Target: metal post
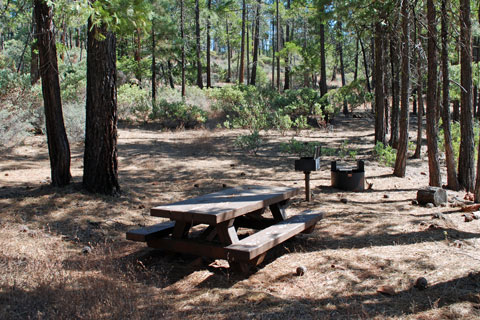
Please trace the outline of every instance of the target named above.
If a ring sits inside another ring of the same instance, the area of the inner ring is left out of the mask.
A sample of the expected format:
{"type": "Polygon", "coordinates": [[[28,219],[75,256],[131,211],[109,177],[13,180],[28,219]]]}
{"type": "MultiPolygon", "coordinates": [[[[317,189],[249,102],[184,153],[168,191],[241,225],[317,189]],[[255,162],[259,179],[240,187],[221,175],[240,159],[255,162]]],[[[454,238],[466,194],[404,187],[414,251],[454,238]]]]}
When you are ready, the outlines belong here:
{"type": "Polygon", "coordinates": [[[305,177],[305,187],[306,197],[306,201],[310,202],[311,200],[310,183],[310,171],[304,171],[305,177]]]}

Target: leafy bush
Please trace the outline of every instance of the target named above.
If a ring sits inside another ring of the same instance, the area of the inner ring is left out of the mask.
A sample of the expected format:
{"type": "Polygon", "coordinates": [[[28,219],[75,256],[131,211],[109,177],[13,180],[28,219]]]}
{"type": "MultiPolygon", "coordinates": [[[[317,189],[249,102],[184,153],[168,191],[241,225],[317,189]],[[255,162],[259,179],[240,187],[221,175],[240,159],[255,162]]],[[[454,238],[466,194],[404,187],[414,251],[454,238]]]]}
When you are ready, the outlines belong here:
{"type": "Polygon", "coordinates": [[[382,142],[378,141],[374,148],[374,153],[376,156],[379,162],[384,164],[385,165],[393,167],[395,163],[396,159],[396,155],[397,151],[389,145],[384,146],[382,142]]]}
{"type": "Polygon", "coordinates": [[[258,131],[254,131],[249,135],[243,135],[236,138],[234,145],[242,149],[252,153],[256,155],[257,152],[263,142],[258,131]]]}
{"type": "MultiPolygon", "coordinates": [[[[315,147],[320,146],[322,145],[318,142],[305,142],[299,141],[293,138],[287,143],[282,143],[281,142],[280,149],[282,153],[298,155],[296,156],[301,157],[312,157],[314,154],[315,147]]],[[[322,153],[324,151],[323,147],[322,149],[322,153]]]]}
{"type": "Polygon", "coordinates": [[[148,90],[143,89],[136,85],[124,84],[118,88],[117,97],[118,113],[120,119],[132,120],[139,119],[143,121],[146,121],[152,111],[150,96],[148,90]]]}
{"type": "Polygon", "coordinates": [[[63,63],[59,59],[59,72],[60,84],[61,90],[62,102],[66,103],[70,102],[73,103],[77,103],[85,100],[86,84],[86,59],[84,59],[80,62],[67,64],[63,63]]]}
{"type": "Polygon", "coordinates": [[[164,99],[162,99],[155,104],[151,114],[150,115],[150,119],[155,120],[160,120],[165,127],[170,128],[194,128],[203,125],[207,119],[207,112],[196,106],[188,105],[184,102],[169,102],[164,99]]]}
{"type": "Polygon", "coordinates": [[[85,103],[81,102],[75,103],[69,102],[63,104],[63,113],[65,126],[69,142],[76,142],[83,141],[85,136],[85,132],[86,112],[85,103]]]}

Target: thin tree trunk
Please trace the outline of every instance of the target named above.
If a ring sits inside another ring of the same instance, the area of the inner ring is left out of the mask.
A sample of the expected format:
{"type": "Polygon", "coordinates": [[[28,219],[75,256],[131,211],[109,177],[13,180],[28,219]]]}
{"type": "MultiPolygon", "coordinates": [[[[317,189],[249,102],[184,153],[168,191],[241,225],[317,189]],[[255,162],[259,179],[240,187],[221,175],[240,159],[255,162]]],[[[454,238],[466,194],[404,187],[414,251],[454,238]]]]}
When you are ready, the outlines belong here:
{"type": "Polygon", "coordinates": [[[185,68],[185,46],[184,25],[184,0],[180,0],[180,5],[181,13],[180,22],[181,42],[182,40],[181,49],[181,97],[185,97],[186,93],[186,89],[185,68]]]}
{"type": "Polygon", "coordinates": [[[383,58],[383,35],[384,31],[379,21],[375,25],[375,71],[374,75],[375,89],[375,143],[380,142],[384,145],[386,144],[385,124],[384,120],[385,116],[384,94],[384,81],[383,58]]]}
{"type": "Polygon", "coordinates": [[[197,85],[199,88],[203,88],[202,70],[201,57],[201,46],[200,39],[201,41],[200,26],[200,15],[199,0],[195,0],[195,22],[196,44],[196,52],[197,74],[197,85]]]}
{"type": "Polygon", "coordinates": [[[427,56],[428,65],[427,102],[427,111],[426,115],[427,125],[427,136],[429,168],[429,186],[441,186],[441,177],[439,161],[437,137],[438,133],[436,118],[437,100],[436,96],[437,92],[437,63],[438,65],[436,49],[437,38],[436,23],[436,10],[433,0],[427,0],[427,23],[428,33],[427,56]]]}
{"type": "MultiPolygon", "coordinates": [[[[343,47],[342,40],[340,40],[338,44],[338,49],[340,62],[340,66],[341,80],[342,86],[343,88],[346,84],[345,72],[343,54],[343,47]]],[[[347,116],[349,112],[348,107],[346,100],[344,100],[343,103],[343,114],[347,116]]],[[[341,37],[342,35],[342,22],[338,20],[338,30],[340,34],[341,37]]]]}
{"type": "Polygon", "coordinates": [[[272,18],[272,81],[271,86],[273,90],[275,87],[275,35],[275,24],[272,18]]]}
{"type": "Polygon", "coordinates": [[[35,18],[34,7],[32,10],[32,25],[31,32],[32,36],[31,49],[31,56],[30,75],[30,79],[31,85],[33,85],[39,81],[40,77],[39,63],[38,50],[38,41],[36,36],[37,30],[35,18]]]}
{"type": "Polygon", "coordinates": [[[86,104],[86,127],[83,184],[86,189],[92,192],[113,195],[117,194],[120,190],[118,179],[117,144],[117,122],[118,118],[117,109],[116,68],[116,39],[114,34],[108,31],[105,25],[93,26],[89,19],[87,50],[87,81],[86,104]],[[103,40],[99,39],[98,34],[104,36],[103,40]]]}
{"type": "Polygon", "coordinates": [[[469,192],[474,191],[474,140],[473,121],[472,98],[472,86],[471,31],[470,8],[470,0],[460,0],[460,42],[461,84],[462,88],[461,93],[460,121],[461,127],[461,136],[459,160],[458,177],[459,183],[469,192]]]}
{"type": "Polygon", "coordinates": [[[277,91],[280,91],[280,57],[278,54],[281,48],[280,35],[280,25],[279,6],[279,0],[276,0],[276,27],[277,45],[276,49],[277,55],[277,82],[276,87],[277,85],[277,91]]]}
{"type": "Polygon", "coordinates": [[[356,42],[355,58],[354,65],[354,81],[356,81],[358,77],[358,69],[359,51],[359,41],[357,37],[356,42]]]}
{"type": "Polygon", "coordinates": [[[172,74],[172,65],[170,60],[167,61],[168,76],[169,84],[171,88],[171,89],[175,89],[174,80],[172,74]]]}
{"type": "Polygon", "coordinates": [[[360,37],[359,40],[362,52],[364,68],[365,70],[365,74],[367,89],[370,94],[371,91],[371,87],[369,79],[369,77],[368,62],[365,49],[362,41],[360,37]]]}
{"type": "Polygon", "coordinates": [[[211,88],[212,85],[211,80],[211,55],[210,48],[211,44],[210,31],[211,26],[210,17],[211,4],[211,0],[207,0],[208,13],[207,20],[207,88],[211,88]]]}
{"type": "Polygon", "coordinates": [[[417,57],[416,61],[417,75],[417,89],[416,87],[418,104],[417,105],[417,133],[416,148],[413,157],[415,159],[421,159],[421,150],[423,142],[423,116],[424,112],[423,85],[423,70],[422,72],[423,58],[422,41],[420,36],[417,37],[417,32],[421,35],[421,25],[415,17],[415,41],[417,49],[416,51],[417,57]]]}
{"type": "Polygon", "coordinates": [[[401,103],[400,126],[400,133],[394,172],[393,174],[398,177],[405,177],[408,146],[409,113],[410,79],[410,45],[409,47],[410,39],[410,32],[409,27],[410,23],[409,18],[409,0],[403,0],[401,8],[402,18],[402,45],[401,52],[402,50],[401,67],[401,103]]]}
{"type": "Polygon", "coordinates": [[[325,41],[325,27],[323,23],[321,23],[320,26],[320,80],[320,95],[323,96],[327,93],[327,87],[326,68],[326,62],[325,41]]]}
{"type": "Polygon", "coordinates": [[[228,63],[227,72],[227,77],[226,82],[229,83],[231,82],[231,56],[230,37],[229,30],[228,23],[229,25],[228,18],[226,18],[226,28],[227,46],[227,65],[228,63]]]}
{"type": "Polygon", "coordinates": [[[242,20],[241,41],[241,48],[240,61],[239,80],[239,84],[244,84],[245,61],[245,31],[246,20],[245,22],[246,16],[246,4],[245,0],[242,0],[242,20]]]}
{"type": "Polygon", "coordinates": [[[255,19],[254,43],[253,54],[253,59],[251,77],[250,84],[255,86],[256,82],[256,77],[258,60],[259,42],[260,17],[261,4],[261,0],[257,0],[257,7],[255,19]]]}
{"type": "Polygon", "coordinates": [[[449,81],[448,58],[448,27],[447,4],[447,0],[442,0],[441,5],[441,31],[442,45],[441,62],[443,75],[442,84],[442,124],[444,133],[446,162],[447,170],[447,188],[457,191],[459,190],[459,186],[456,169],[455,158],[453,150],[451,134],[449,96],[449,81]]]}
{"type": "Polygon", "coordinates": [[[42,80],[42,90],[44,105],[48,146],[51,170],[52,186],[64,186],[70,183],[71,179],[70,168],[70,150],[63,119],[59,80],[58,75],[58,67],[57,56],[54,32],[53,15],[53,9],[47,5],[46,0],[34,0],[34,13],[38,32],[37,37],[39,53],[40,67],[40,73],[42,80]]]}
{"type": "Polygon", "coordinates": [[[400,88],[398,64],[399,64],[398,53],[398,41],[393,36],[390,42],[390,52],[391,74],[392,72],[391,79],[392,103],[391,122],[391,132],[389,144],[396,149],[398,148],[399,120],[399,106],[400,88]]]}
{"type": "MultiPolygon", "coordinates": [[[[284,90],[286,90],[290,89],[290,56],[288,52],[287,53],[285,59],[284,86],[284,90]]],[[[288,43],[290,40],[290,25],[287,20],[286,25],[286,42],[288,43]]],[[[290,11],[290,0],[287,0],[287,5],[286,9],[290,11]]]]}
{"type": "Polygon", "coordinates": [[[155,106],[156,102],[156,68],[155,49],[156,45],[155,41],[155,21],[153,18],[152,23],[151,29],[152,47],[152,62],[151,69],[152,75],[151,79],[152,83],[151,85],[152,91],[152,106],[155,106]]]}

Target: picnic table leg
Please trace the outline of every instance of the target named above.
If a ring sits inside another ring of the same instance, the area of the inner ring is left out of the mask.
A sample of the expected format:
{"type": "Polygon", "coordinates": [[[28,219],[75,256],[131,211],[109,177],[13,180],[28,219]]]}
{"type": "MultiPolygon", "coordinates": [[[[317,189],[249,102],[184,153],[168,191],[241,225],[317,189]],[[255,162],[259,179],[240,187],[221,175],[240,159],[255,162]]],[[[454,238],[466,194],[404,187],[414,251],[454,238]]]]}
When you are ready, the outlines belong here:
{"type": "Polygon", "coordinates": [[[237,233],[235,228],[233,224],[234,223],[234,219],[227,221],[217,224],[216,228],[219,239],[221,243],[225,245],[229,245],[235,243],[239,241],[237,233]]]}
{"type": "Polygon", "coordinates": [[[288,200],[286,200],[270,205],[269,207],[276,222],[282,221],[287,219],[286,210],[286,209],[288,206],[288,200]]]}
{"type": "Polygon", "coordinates": [[[253,267],[254,267],[263,262],[264,259],[266,255],[266,252],[260,255],[249,261],[243,262],[229,261],[230,265],[233,270],[244,274],[249,274],[253,267]]]}
{"type": "Polygon", "coordinates": [[[177,239],[179,239],[186,238],[191,227],[192,227],[192,222],[176,221],[173,232],[172,233],[172,238],[177,239]]]}

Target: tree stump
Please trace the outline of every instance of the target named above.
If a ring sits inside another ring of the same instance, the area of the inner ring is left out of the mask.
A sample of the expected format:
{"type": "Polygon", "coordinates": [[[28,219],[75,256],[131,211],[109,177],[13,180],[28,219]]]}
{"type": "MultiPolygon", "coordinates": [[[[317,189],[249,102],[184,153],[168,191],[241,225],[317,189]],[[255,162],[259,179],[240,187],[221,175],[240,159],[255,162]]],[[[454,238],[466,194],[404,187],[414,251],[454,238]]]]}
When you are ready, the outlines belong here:
{"type": "Polygon", "coordinates": [[[447,194],[446,190],[443,189],[438,187],[427,187],[417,191],[417,200],[419,204],[424,205],[428,203],[432,203],[436,206],[438,206],[443,203],[447,203],[447,194]]]}

